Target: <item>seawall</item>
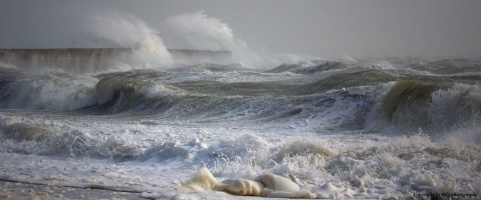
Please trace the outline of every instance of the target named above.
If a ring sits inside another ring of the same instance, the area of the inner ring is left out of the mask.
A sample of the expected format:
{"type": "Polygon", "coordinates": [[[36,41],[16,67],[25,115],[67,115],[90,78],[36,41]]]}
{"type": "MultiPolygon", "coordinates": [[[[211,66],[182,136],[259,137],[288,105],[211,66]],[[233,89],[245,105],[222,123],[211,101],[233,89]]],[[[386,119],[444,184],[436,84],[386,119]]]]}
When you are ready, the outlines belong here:
{"type": "MultiPolygon", "coordinates": [[[[40,68],[46,66],[59,68],[71,71],[77,71],[86,72],[97,71],[97,69],[105,69],[119,61],[126,61],[135,50],[128,48],[59,48],[57,49],[0,49],[0,61],[5,63],[14,65],[18,68],[29,68],[36,67],[40,68]]],[[[227,51],[191,50],[192,49],[167,49],[174,60],[185,60],[210,61],[220,59],[230,58],[232,51],[227,51]]]]}

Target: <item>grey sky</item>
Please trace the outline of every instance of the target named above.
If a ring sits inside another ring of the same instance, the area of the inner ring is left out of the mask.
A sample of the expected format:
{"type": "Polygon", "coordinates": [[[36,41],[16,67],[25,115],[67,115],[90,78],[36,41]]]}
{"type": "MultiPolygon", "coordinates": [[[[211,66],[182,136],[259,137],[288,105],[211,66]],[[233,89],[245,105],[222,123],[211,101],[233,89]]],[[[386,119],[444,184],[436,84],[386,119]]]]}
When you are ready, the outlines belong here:
{"type": "Polygon", "coordinates": [[[184,13],[195,13],[203,10],[208,17],[215,18],[228,25],[236,39],[243,41],[251,48],[261,52],[286,53],[324,57],[339,57],[347,55],[355,57],[376,56],[448,56],[481,57],[481,0],[464,0],[460,1],[448,0],[372,0],[354,1],[338,0],[334,1],[312,0],[182,0],[163,1],[159,0],[92,0],[78,1],[56,0],[0,0],[0,48],[41,48],[64,47],[86,47],[102,44],[101,39],[88,34],[89,25],[86,18],[94,12],[116,12],[122,15],[133,15],[157,31],[167,47],[184,48],[189,47],[165,20],[184,13]]]}

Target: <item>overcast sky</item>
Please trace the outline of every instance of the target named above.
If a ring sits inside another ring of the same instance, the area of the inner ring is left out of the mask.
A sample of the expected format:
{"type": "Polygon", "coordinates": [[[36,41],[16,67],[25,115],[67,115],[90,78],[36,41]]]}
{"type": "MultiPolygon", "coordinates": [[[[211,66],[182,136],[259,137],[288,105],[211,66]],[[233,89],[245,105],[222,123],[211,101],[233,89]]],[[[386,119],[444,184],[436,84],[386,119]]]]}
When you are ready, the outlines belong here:
{"type": "MultiPolygon", "coordinates": [[[[130,31],[109,24],[115,24],[119,16],[124,16],[129,21],[141,21],[144,25],[134,27],[141,29],[155,30],[168,48],[230,48],[230,45],[222,46],[223,42],[241,43],[256,51],[274,53],[287,53],[316,56],[323,58],[341,57],[348,55],[354,57],[379,56],[414,56],[419,57],[446,56],[481,57],[481,1],[477,0],[354,0],[350,1],[340,0],[325,1],[319,0],[175,0],[168,1],[156,0],[85,0],[81,1],[57,0],[0,0],[0,48],[37,48],[86,47],[108,45],[102,41],[110,38],[91,30],[106,27],[102,32],[118,39],[123,39],[119,35],[130,31]],[[91,15],[99,15],[103,20],[107,13],[116,13],[117,17],[108,17],[108,24],[90,23],[91,15]],[[192,40],[203,40],[196,43],[192,40]]],[[[135,31],[130,34],[141,34],[135,31]]]]}

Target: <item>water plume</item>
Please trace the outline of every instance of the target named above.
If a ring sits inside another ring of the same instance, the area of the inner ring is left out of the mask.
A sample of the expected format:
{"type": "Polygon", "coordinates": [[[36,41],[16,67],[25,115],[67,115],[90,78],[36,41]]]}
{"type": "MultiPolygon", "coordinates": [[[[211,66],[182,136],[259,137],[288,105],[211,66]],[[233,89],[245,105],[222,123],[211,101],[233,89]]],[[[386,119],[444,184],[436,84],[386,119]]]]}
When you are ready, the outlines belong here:
{"type": "Polygon", "coordinates": [[[234,63],[249,67],[265,66],[265,61],[258,53],[253,50],[242,40],[234,36],[232,29],[227,24],[216,18],[208,16],[204,11],[200,11],[193,13],[185,13],[168,18],[163,22],[174,32],[168,35],[178,46],[185,48],[199,50],[222,51],[231,51],[233,55],[228,59],[214,61],[229,64],[234,63]]]}
{"type": "Polygon", "coordinates": [[[128,57],[127,63],[136,67],[140,66],[142,67],[161,66],[169,66],[172,62],[172,57],[165,46],[157,31],[149,26],[143,21],[131,15],[127,14],[122,15],[115,12],[105,12],[103,13],[97,13],[89,18],[89,32],[97,38],[107,41],[112,45],[117,47],[133,49],[133,52],[128,57]]]}
{"type": "Polygon", "coordinates": [[[186,13],[168,18],[165,22],[175,30],[180,40],[178,41],[182,45],[192,49],[213,50],[232,50],[234,47],[234,36],[231,28],[229,28],[227,24],[218,19],[207,16],[203,10],[195,13],[186,13]]]}

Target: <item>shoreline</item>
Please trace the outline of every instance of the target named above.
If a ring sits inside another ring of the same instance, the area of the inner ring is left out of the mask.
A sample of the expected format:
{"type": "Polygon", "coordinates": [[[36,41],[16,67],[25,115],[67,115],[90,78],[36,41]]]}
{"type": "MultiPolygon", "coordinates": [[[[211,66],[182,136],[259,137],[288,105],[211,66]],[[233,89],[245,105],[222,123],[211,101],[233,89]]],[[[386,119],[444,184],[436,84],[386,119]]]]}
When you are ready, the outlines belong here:
{"type": "Polygon", "coordinates": [[[141,200],[150,198],[142,197],[142,193],[134,192],[116,191],[104,189],[96,189],[65,186],[31,183],[22,182],[14,181],[10,181],[0,180],[0,199],[38,199],[42,200],[59,199],[119,199],[134,200],[138,199],[141,200]]]}

